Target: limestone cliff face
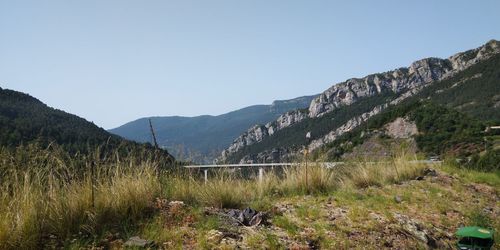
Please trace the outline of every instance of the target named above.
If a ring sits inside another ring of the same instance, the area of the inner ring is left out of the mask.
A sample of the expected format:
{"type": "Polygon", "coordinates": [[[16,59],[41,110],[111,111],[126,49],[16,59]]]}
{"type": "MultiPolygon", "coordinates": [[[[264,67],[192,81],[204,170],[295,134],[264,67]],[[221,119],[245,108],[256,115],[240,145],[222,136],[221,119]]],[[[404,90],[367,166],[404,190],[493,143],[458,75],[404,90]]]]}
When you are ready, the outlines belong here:
{"type": "MultiPolygon", "coordinates": [[[[423,88],[437,81],[445,79],[459,72],[500,52],[500,42],[492,40],[481,47],[454,55],[447,59],[429,58],[416,61],[406,68],[401,68],[383,73],[369,75],[363,78],[354,78],[334,85],[312,100],[307,111],[299,110],[286,113],[279,117],[276,121],[269,123],[264,126],[258,124],[236,139],[231,146],[222,153],[221,159],[225,160],[229,155],[238,151],[245,147],[259,142],[280,130],[309,118],[317,118],[343,106],[352,105],[362,98],[374,96],[388,91],[396,94],[397,98],[388,103],[374,107],[371,111],[352,118],[336,129],[326,134],[321,138],[314,141],[308,146],[310,150],[316,149],[327,143],[331,142],[344,133],[350,131],[374,115],[380,113],[389,105],[394,105],[417,93],[423,88]]],[[[262,159],[275,159],[269,156],[271,149],[266,155],[263,151],[262,159]]],[[[288,149],[286,155],[291,155],[288,149]]],[[[256,157],[247,157],[248,160],[256,157]]],[[[283,149],[279,151],[287,151],[283,149]]]]}
{"type": "Polygon", "coordinates": [[[235,139],[228,149],[224,150],[222,153],[222,161],[224,161],[229,154],[234,153],[238,151],[246,146],[248,146],[260,141],[265,137],[269,135],[268,129],[266,126],[262,125],[255,125],[255,126],[251,128],[246,132],[235,139]]]}
{"type": "Polygon", "coordinates": [[[323,136],[322,138],[314,140],[308,145],[308,150],[312,151],[319,148],[325,144],[332,142],[342,135],[352,130],[373,116],[383,111],[389,104],[384,104],[375,107],[369,112],[364,113],[361,115],[354,117],[336,129],[323,136]]]}
{"type": "Polygon", "coordinates": [[[256,155],[247,155],[242,158],[239,162],[239,164],[256,163],[278,163],[284,161],[290,161],[297,157],[296,153],[298,153],[292,149],[288,148],[274,148],[274,149],[261,152],[256,155]]]}
{"type": "Polygon", "coordinates": [[[370,75],[360,79],[354,78],[335,85],[328,89],[311,102],[309,109],[309,117],[318,117],[335,109],[343,105],[349,105],[361,98],[376,95],[385,90],[389,90],[395,93],[401,93],[448,77],[498,53],[500,45],[498,41],[491,41],[483,46],[476,49],[454,55],[447,59],[431,58],[422,59],[413,63],[407,68],[402,68],[379,74],[370,75]]]}
{"type": "Polygon", "coordinates": [[[265,125],[256,125],[254,126],[234,140],[230,147],[222,152],[222,155],[219,161],[225,161],[227,156],[238,151],[246,146],[249,146],[255,143],[262,141],[265,137],[272,136],[275,132],[299,122],[308,117],[307,110],[297,110],[293,111],[287,112],[286,113],[278,117],[278,119],[265,125]]]}
{"type": "Polygon", "coordinates": [[[294,124],[299,122],[308,117],[307,113],[309,113],[307,111],[303,110],[294,110],[296,111],[291,111],[286,113],[282,115],[275,121],[267,124],[266,126],[268,129],[268,135],[272,135],[277,131],[290,126],[294,124]]]}

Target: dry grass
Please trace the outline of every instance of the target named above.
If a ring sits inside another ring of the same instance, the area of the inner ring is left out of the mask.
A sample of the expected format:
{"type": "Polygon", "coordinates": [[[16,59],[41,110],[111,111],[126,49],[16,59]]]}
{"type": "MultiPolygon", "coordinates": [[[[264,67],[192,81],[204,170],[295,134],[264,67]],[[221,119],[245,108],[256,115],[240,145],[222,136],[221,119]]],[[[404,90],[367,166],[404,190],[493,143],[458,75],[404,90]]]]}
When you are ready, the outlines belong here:
{"type": "Polygon", "coordinates": [[[165,184],[166,195],[174,199],[201,205],[228,208],[240,208],[265,197],[327,193],[344,188],[366,188],[372,186],[380,186],[415,178],[420,175],[427,166],[424,164],[413,162],[417,158],[413,155],[401,154],[389,161],[379,162],[370,162],[364,161],[350,162],[330,169],[315,163],[309,163],[306,168],[305,164],[284,169],[281,175],[269,170],[260,181],[254,176],[243,178],[237,173],[220,170],[210,170],[212,174],[207,183],[200,179],[193,178],[194,175],[172,176],[166,177],[165,184]]]}
{"type": "Polygon", "coordinates": [[[255,186],[253,182],[243,180],[239,180],[230,176],[225,176],[222,172],[205,184],[199,186],[197,197],[202,204],[215,207],[226,208],[240,208],[244,205],[246,200],[254,198],[252,190],[255,186]]]}
{"type": "Polygon", "coordinates": [[[129,224],[142,220],[155,198],[160,197],[170,200],[181,200],[190,204],[226,208],[241,208],[265,199],[271,200],[276,197],[320,193],[326,193],[345,188],[362,188],[387,184],[415,178],[425,166],[421,164],[413,164],[408,161],[415,156],[401,155],[389,162],[379,163],[353,162],[343,166],[328,169],[317,164],[308,164],[307,168],[303,165],[287,169],[280,175],[268,170],[261,181],[254,176],[243,178],[237,174],[225,171],[212,172],[207,184],[198,176],[187,173],[163,173],[159,178],[156,169],[157,164],[148,161],[138,164],[123,160],[96,166],[93,179],[89,169],[84,170],[76,177],[71,174],[72,166],[65,168],[64,163],[49,155],[44,155],[29,166],[13,166],[12,162],[4,161],[0,167],[1,172],[0,201],[0,249],[25,248],[29,249],[44,245],[50,235],[63,242],[78,233],[94,237],[114,226],[129,224]],[[45,166],[38,166],[44,161],[45,166]],[[45,160],[49,156],[50,161],[45,160]]]}
{"type": "Polygon", "coordinates": [[[424,164],[417,162],[417,157],[414,155],[409,155],[401,152],[399,155],[387,161],[377,162],[361,161],[351,162],[344,165],[338,169],[337,176],[344,187],[365,188],[372,186],[381,186],[394,183],[398,183],[406,180],[413,179],[421,175],[423,171],[427,166],[424,164]]]}
{"type": "Polygon", "coordinates": [[[146,208],[160,190],[153,165],[146,163],[143,165],[132,168],[119,164],[107,167],[105,171],[97,173],[93,183],[90,174],[85,174],[85,178],[78,180],[66,180],[54,172],[41,170],[28,170],[22,173],[10,172],[8,176],[3,176],[0,199],[0,249],[19,248],[31,249],[41,245],[46,237],[51,235],[64,240],[73,234],[80,233],[94,235],[107,226],[137,219],[143,215],[146,208]],[[92,182],[94,186],[94,200],[92,200],[92,182]]]}
{"type": "Polygon", "coordinates": [[[163,177],[165,195],[171,199],[180,200],[190,203],[223,208],[240,208],[245,205],[246,201],[250,200],[256,197],[256,193],[267,192],[262,188],[264,183],[259,183],[253,180],[245,180],[234,174],[223,170],[214,170],[207,183],[200,179],[195,179],[191,176],[185,174],[179,175],[169,175],[163,177]]]}
{"type": "Polygon", "coordinates": [[[306,164],[291,168],[285,170],[283,180],[276,184],[278,189],[285,193],[290,194],[322,193],[334,190],[340,186],[334,170],[328,169],[318,164],[311,163],[306,166],[306,164]]]}

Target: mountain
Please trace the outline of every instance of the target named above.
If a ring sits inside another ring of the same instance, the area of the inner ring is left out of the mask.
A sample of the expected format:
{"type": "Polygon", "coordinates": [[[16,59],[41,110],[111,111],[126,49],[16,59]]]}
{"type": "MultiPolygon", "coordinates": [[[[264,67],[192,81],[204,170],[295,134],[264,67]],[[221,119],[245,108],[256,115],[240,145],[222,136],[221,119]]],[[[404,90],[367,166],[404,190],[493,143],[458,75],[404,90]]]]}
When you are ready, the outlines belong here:
{"type": "Polygon", "coordinates": [[[500,58],[500,45],[498,41],[492,40],[481,47],[454,55],[446,59],[428,58],[417,61],[406,68],[401,68],[388,72],[369,75],[363,78],[354,78],[330,87],[311,102],[308,109],[298,110],[284,114],[276,120],[265,125],[255,125],[234,140],[230,147],[224,150],[218,161],[223,162],[266,162],[281,161],[295,157],[306,147],[311,151],[315,151],[333,143],[345,134],[366,123],[373,117],[386,111],[392,107],[414,100],[424,99],[456,109],[469,115],[476,119],[500,121],[500,58]],[[306,132],[311,132],[311,141],[305,138],[306,132]]]}
{"type": "Polygon", "coordinates": [[[27,94],[11,90],[0,88],[0,146],[13,149],[19,146],[23,146],[34,144],[44,148],[54,144],[61,148],[70,155],[89,155],[94,153],[99,146],[101,153],[118,153],[125,157],[132,153],[138,153],[153,152],[162,158],[165,162],[170,162],[174,159],[164,150],[156,150],[150,145],[133,142],[112,134],[90,122],[75,115],[67,113],[63,111],[49,107],[37,99],[27,94]]]}
{"type": "Polygon", "coordinates": [[[270,105],[258,105],[252,106],[217,116],[211,116],[207,115],[194,117],[182,117],[178,116],[166,117],[157,117],[143,118],[128,123],[109,131],[125,138],[139,142],[151,142],[151,134],[148,120],[151,119],[157,138],[158,144],[167,149],[177,158],[193,160],[199,162],[210,162],[240,134],[253,124],[269,122],[279,117],[282,113],[300,108],[306,108],[309,104],[316,96],[303,96],[296,99],[275,101],[270,105]]]}

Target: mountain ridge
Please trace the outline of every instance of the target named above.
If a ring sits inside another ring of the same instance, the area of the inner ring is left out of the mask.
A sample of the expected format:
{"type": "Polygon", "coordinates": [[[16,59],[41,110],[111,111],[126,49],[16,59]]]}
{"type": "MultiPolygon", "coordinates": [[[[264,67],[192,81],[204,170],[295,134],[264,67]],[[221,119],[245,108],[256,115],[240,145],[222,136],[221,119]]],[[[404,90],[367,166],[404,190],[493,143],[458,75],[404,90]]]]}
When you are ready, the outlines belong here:
{"type": "MultiPolygon", "coordinates": [[[[491,40],[479,48],[458,53],[445,59],[433,58],[426,58],[414,62],[407,68],[400,68],[382,73],[371,74],[361,78],[352,78],[330,87],[313,100],[307,110],[300,110],[285,114],[283,120],[293,116],[301,118],[283,126],[274,126],[279,120],[263,125],[255,125],[234,140],[232,145],[222,152],[217,162],[223,162],[230,158],[236,159],[231,156],[244,149],[273,136],[278,131],[302,122],[306,120],[319,118],[343,107],[348,107],[362,100],[390,93],[394,95],[386,100],[373,101],[371,108],[367,107],[349,118],[345,113],[342,117],[347,117],[342,123],[325,134],[320,134],[313,132],[312,142],[308,145],[309,149],[313,150],[336,139],[339,135],[351,130],[373,116],[381,112],[390,105],[396,105],[402,101],[416,94],[423,89],[437,81],[449,78],[456,74],[465,70],[471,66],[488,59],[499,53],[499,41],[491,40]]],[[[269,147],[265,158],[270,159],[269,155],[289,154],[290,149],[281,148],[273,150],[269,147]]],[[[338,119],[333,116],[329,119],[338,119]]],[[[242,162],[246,157],[241,157],[242,162]]],[[[282,135],[281,140],[285,140],[282,135]]],[[[275,143],[281,145],[284,143],[275,143]]]]}
{"type": "Polygon", "coordinates": [[[165,163],[172,163],[173,159],[166,151],[154,149],[151,145],[136,143],[110,133],[93,123],[73,114],[49,106],[31,95],[13,90],[0,88],[0,146],[11,149],[21,146],[27,146],[33,144],[43,148],[51,147],[56,144],[71,156],[84,155],[90,156],[98,151],[103,154],[114,152],[123,156],[135,152],[139,154],[146,152],[157,153],[160,157],[164,157],[165,163]]]}
{"type": "Polygon", "coordinates": [[[148,119],[151,119],[154,128],[157,135],[158,142],[161,146],[166,148],[177,157],[198,162],[212,162],[215,157],[219,155],[222,150],[229,145],[236,136],[240,134],[251,125],[256,123],[267,122],[275,119],[284,112],[298,108],[307,108],[310,102],[316,95],[303,96],[287,100],[276,100],[268,105],[262,104],[249,106],[220,115],[203,115],[191,117],[179,116],[160,116],[146,117],[135,120],[113,129],[109,130],[110,132],[138,142],[146,142],[151,141],[148,119]]]}

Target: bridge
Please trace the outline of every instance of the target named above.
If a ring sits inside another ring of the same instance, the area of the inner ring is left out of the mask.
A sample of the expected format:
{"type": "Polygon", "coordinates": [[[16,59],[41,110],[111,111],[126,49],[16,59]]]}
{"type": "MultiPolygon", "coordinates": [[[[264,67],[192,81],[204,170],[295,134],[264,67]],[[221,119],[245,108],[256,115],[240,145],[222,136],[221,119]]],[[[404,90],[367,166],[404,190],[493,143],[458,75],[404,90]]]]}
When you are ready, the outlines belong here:
{"type": "MultiPolygon", "coordinates": [[[[215,168],[259,168],[259,181],[262,181],[264,173],[264,168],[285,167],[289,167],[298,166],[304,163],[254,163],[252,164],[223,164],[201,165],[192,165],[184,166],[184,168],[193,169],[203,169],[204,173],[204,179],[206,183],[208,180],[208,170],[215,168]]],[[[314,164],[319,164],[323,165],[327,167],[332,167],[339,164],[343,164],[343,162],[318,163],[315,162],[314,164]]]]}
{"type": "MultiPolygon", "coordinates": [[[[262,181],[264,173],[264,168],[269,167],[273,168],[276,167],[289,167],[298,166],[305,163],[255,163],[251,164],[224,164],[202,165],[194,165],[184,166],[185,168],[192,169],[203,169],[204,173],[205,184],[208,180],[208,170],[212,168],[258,168],[259,172],[258,176],[260,181],[262,181]]],[[[312,164],[319,164],[327,168],[331,168],[337,165],[344,164],[343,162],[315,162],[312,164]]]]}
{"type": "MultiPolygon", "coordinates": [[[[308,162],[304,162],[302,163],[260,163],[238,164],[223,164],[201,165],[190,165],[184,166],[184,168],[191,169],[202,169],[204,172],[204,179],[206,183],[208,180],[208,169],[221,168],[259,168],[259,180],[262,181],[264,173],[264,168],[285,167],[290,167],[303,165],[307,165],[308,162]]],[[[319,165],[323,167],[329,168],[333,168],[337,166],[345,164],[345,162],[309,162],[309,164],[319,165]]],[[[425,164],[441,164],[443,161],[433,160],[415,160],[413,161],[409,161],[410,163],[425,164]]],[[[388,161],[380,161],[378,162],[364,162],[364,164],[369,164],[392,163],[388,161]]]]}

